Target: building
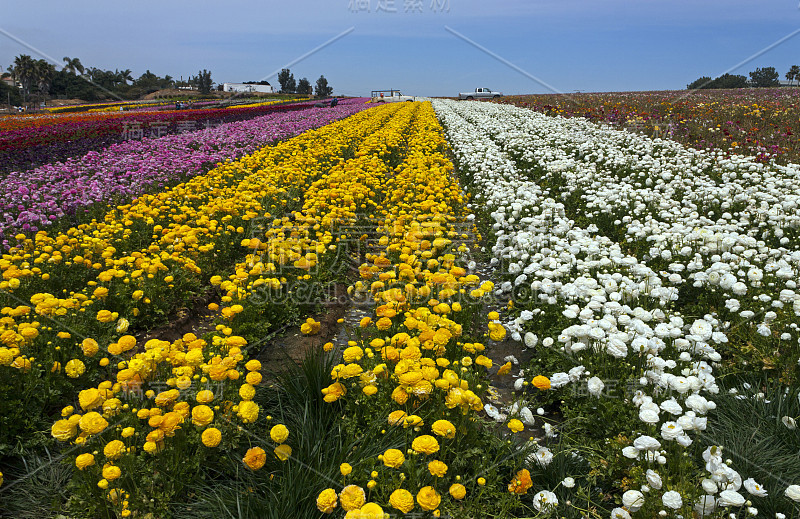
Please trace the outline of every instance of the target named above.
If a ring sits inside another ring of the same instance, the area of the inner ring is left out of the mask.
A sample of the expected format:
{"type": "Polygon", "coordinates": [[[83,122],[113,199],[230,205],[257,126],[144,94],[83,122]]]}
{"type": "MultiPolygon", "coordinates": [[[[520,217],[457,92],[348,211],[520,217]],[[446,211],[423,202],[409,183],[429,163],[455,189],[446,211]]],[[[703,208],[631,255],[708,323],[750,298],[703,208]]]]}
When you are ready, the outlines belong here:
{"type": "Polygon", "coordinates": [[[261,84],[230,83],[229,83],[223,83],[223,92],[247,93],[251,92],[268,93],[275,93],[274,87],[268,84],[265,85],[261,84]]]}
{"type": "Polygon", "coordinates": [[[4,77],[6,78],[2,78],[2,80],[6,85],[10,87],[14,87],[16,85],[15,84],[14,80],[10,77],[4,77]]]}

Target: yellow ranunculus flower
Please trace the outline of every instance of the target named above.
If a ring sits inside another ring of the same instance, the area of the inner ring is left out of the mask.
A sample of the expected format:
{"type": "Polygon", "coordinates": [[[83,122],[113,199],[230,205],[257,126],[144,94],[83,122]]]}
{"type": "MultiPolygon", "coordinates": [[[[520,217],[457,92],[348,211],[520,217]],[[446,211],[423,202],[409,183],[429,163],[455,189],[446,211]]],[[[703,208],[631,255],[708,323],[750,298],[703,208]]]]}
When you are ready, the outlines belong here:
{"type": "Polygon", "coordinates": [[[432,429],[435,434],[442,437],[446,438],[451,439],[455,437],[456,430],[454,425],[450,421],[446,420],[436,420],[432,425],[432,429]]]}
{"type": "Polygon", "coordinates": [[[524,430],[524,426],[522,422],[520,420],[516,419],[512,419],[508,422],[507,426],[512,432],[516,433],[520,432],[524,430]]]}
{"type": "Polygon", "coordinates": [[[426,486],[420,489],[416,497],[416,501],[424,510],[431,511],[437,509],[441,501],[441,497],[432,486],[426,486]]]}
{"type": "Polygon", "coordinates": [[[287,461],[290,456],[291,456],[292,452],[292,448],[287,444],[281,444],[274,448],[274,453],[277,458],[282,461],[287,461]]]}
{"type": "Polygon", "coordinates": [[[198,405],[193,408],[191,412],[192,418],[192,423],[196,426],[203,427],[211,423],[214,419],[214,412],[211,408],[206,405],[198,405]]]}
{"type": "Polygon", "coordinates": [[[389,449],[384,452],[383,457],[383,462],[387,467],[394,468],[398,468],[403,465],[405,461],[405,457],[402,451],[395,449],[389,449]]]}
{"type": "Polygon", "coordinates": [[[255,402],[249,401],[241,401],[238,406],[238,410],[237,414],[240,418],[244,424],[255,422],[258,416],[259,410],[259,406],[255,402]]]}
{"type": "Polygon", "coordinates": [[[51,435],[60,441],[70,441],[77,433],[77,424],[65,419],[61,419],[54,423],[51,428],[51,435]]]}
{"type": "Polygon", "coordinates": [[[551,388],[551,384],[549,379],[547,377],[539,375],[539,376],[534,377],[533,382],[534,386],[541,390],[547,390],[551,388]]]}
{"type": "Polygon", "coordinates": [[[331,514],[338,505],[338,496],[335,490],[331,488],[329,488],[322,491],[318,496],[316,504],[321,513],[331,514]]]}
{"type": "Polygon", "coordinates": [[[108,427],[108,423],[99,413],[92,411],[82,416],[78,424],[82,431],[90,435],[98,434],[108,427]]]}
{"type": "Polygon", "coordinates": [[[395,489],[389,497],[389,502],[392,507],[404,513],[409,513],[414,507],[414,496],[408,491],[404,489],[395,489]]]}
{"type": "Polygon", "coordinates": [[[73,378],[77,378],[81,376],[85,371],[85,364],[81,360],[77,359],[72,359],[64,366],[64,370],[68,377],[73,378]]]}
{"type": "Polygon", "coordinates": [[[438,460],[434,460],[428,463],[428,469],[431,475],[438,477],[444,477],[449,467],[444,463],[438,460]]]}
{"type": "Polygon", "coordinates": [[[115,319],[114,318],[112,312],[108,310],[100,310],[97,314],[96,319],[102,323],[106,323],[110,322],[115,319]]]}
{"type": "Polygon", "coordinates": [[[121,475],[121,470],[118,466],[107,464],[103,467],[102,472],[103,478],[109,481],[117,480],[121,475]]]}
{"type": "Polygon", "coordinates": [[[449,493],[453,499],[459,500],[463,499],[466,495],[466,488],[461,483],[456,483],[451,485],[449,489],[449,493]]]}
{"type": "Polygon", "coordinates": [[[253,471],[261,469],[264,465],[266,461],[266,454],[264,450],[260,447],[255,447],[248,449],[243,459],[244,464],[253,471]]]}
{"type": "Polygon", "coordinates": [[[104,399],[100,391],[95,388],[92,388],[81,391],[79,394],[79,401],[80,405],[83,410],[91,410],[103,404],[104,399]]]}
{"type": "Polygon", "coordinates": [[[366,502],[366,497],[363,488],[356,485],[348,485],[343,489],[339,495],[339,499],[343,510],[347,512],[360,509],[366,502]]]}
{"type": "Polygon", "coordinates": [[[431,454],[436,453],[439,449],[439,445],[437,440],[433,436],[427,435],[423,435],[414,439],[412,443],[412,449],[418,453],[431,454]]]}
{"type": "Polygon", "coordinates": [[[221,433],[219,429],[211,427],[204,430],[201,436],[201,440],[203,444],[207,447],[214,447],[218,446],[221,441],[221,433]]]}
{"type": "Polygon", "coordinates": [[[270,436],[273,441],[279,444],[281,444],[285,442],[289,435],[289,431],[287,427],[283,424],[279,424],[272,427],[270,431],[270,436]]]}
{"type": "Polygon", "coordinates": [[[76,467],[80,470],[84,470],[86,468],[95,464],[95,460],[94,456],[90,453],[84,453],[77,456],[75,462],[76,467]]]}
{"type": "Polygon", "coordinates": [[[87,338],[82,341],[81,346],[83,352],[86,357],[93,357],[99,350],[99,346],[95,339],[87,338]]]}

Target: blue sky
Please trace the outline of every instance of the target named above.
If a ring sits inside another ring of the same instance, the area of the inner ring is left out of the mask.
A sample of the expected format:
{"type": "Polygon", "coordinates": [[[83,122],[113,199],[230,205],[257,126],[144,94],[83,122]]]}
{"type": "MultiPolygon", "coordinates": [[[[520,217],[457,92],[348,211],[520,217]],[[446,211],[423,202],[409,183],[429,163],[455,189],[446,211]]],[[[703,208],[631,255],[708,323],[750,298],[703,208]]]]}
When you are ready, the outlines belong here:
{"type": "MultiPolygon", "coordinates": [[[[444,30],[448,26],[561,92],[680,89],[701,75],[716,76],[800,28],[799,1],[751,0],[528,0],[303,0],[295,2],[227,3],[198,0],[143,0],[127,3],[93,0],[53,1],[31,0],[4,6],[0,28],[53,58],[79,57],[86,67],[132,69],[135,77],[148,69],[160,75],[189,76],[206,67],[216,82],[258,80],[352,27],[352,32],[291,67],[296,79],[306,76],[313,82],[323,73],[339,95],[368,95],[370,90],[394,88],[413,95],[450,95],[482,85],[511,94],[549,92],[545,87],[444,30]]],[[[775,66],[782,76],[792,64],[800,64],[800,38],[800,33],[732,72],[745,75],[756,67],[775,66]]],[[[40,58],[35,52],[0,34],[0,65],[4,71],[16,55],[24,52],[40,58]]]]}

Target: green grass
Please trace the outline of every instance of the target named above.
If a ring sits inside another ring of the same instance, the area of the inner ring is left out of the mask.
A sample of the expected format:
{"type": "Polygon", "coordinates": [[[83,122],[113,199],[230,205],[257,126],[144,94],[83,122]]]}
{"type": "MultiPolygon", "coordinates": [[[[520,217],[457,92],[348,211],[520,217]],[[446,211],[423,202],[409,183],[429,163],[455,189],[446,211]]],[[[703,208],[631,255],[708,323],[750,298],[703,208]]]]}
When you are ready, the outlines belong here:
{"type": "Polygon", "coordinates": [[[733,460],[732,467],[740,473],[743,479],[752,478],[766,489],[769,495],[764,498],[750,496],[743,487],[740,492],[753,502],[753,506],[759,510],[759,516],[773,517],[776,512],[784,513],[789,517],[796,517],[798,513],[797,506],[783,495],[787,485],[800,483],[800,429],[791,430],[781,421],[784,416],[800,419],[799,389],[782,386],[767,379],[748,378],[752,387],[749,391],[742,388],[743,379],[736,384],[728,383],[714,399],[718,406],[711,416],[709,428],[703,435],[705,445],[724,445],[723,458],[733,460]],[[738,388],[740,398],[726,391],[732,387],[738,388]],[[764,393],[764,399],[755,396],[760,392],[764,393]]]}

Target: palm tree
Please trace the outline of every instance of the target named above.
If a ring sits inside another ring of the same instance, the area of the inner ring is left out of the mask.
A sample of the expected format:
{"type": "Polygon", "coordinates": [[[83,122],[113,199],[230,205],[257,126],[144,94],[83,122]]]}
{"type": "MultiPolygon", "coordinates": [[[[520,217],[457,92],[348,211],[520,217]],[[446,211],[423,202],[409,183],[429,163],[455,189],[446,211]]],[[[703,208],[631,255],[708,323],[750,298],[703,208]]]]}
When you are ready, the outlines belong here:
{"type": "Polygon", "coordinates": [[[33,62],[33,83],[37,86],[38,92],[37,98],[40,102],[42,95],[47,95],[49,91],[55,71],[55,67],[43,59],[40,59],[33,62]]]}
{"type": "Polygon", "coordinates": [[[30,91],[31,87],[35,80],[35,61],[28,55],[20,55],[15,58],[14,65],[14,77],[21,85],[23,93],[23,100],[27,102],[27,96],[30,91]]]}
{"type": "Polygon", "coordinates": [[[800,80],[800,66],[796,65],[793,65],[786,74],[786,79],[790,81],[790,85],[794,79],[800,80]]]}
{"type": "Polygon", "coordinates": [[[120,78],[123,83],[127,84],[128,81],[133,81],[132,72],[130,69],[126,69],[118,72],[120,78]]]}
{"type": "Polygon", "coordinates": [[[64,57],[63,60],[66,64],[63,69],[75,74],[76,71],[82,75],[84,73],[85,69],[81,63],[79,58],[74,58],[64,57]]]}

